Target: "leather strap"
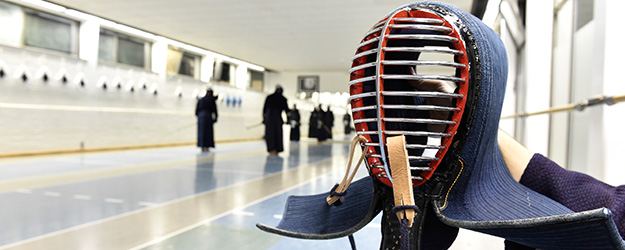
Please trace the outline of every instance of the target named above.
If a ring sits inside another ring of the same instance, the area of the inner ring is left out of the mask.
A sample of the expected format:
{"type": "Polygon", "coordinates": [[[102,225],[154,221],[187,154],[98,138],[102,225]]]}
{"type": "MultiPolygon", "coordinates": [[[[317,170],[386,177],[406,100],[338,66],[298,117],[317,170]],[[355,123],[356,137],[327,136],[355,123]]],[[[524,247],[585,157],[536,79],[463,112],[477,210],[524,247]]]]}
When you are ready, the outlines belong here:
{"type": "MultiPolygon", "coordinates": [[[[353,172],[352,170],[350,176],[350,168],[351,170],[353,155],[354,157],[355,148],[361,141],[362,143],[366,142],[366,137],[360,135],[353,138],[351,145],[349,159],[345,175],[341,182],[333,190],[334,193],[344,193],[352,181],[358,169],[362,162],[365,157],[368,147],[363,145],[363,150],[358,162],[355,166],[353,172]]],[[[331,205],[340,199],[340,196],[334,196],[331,194],[326,198],[326,202],[331,205]]]]}
{"type": "MultiPolygon", "coordinates": [[[[415,205],[410,167],[408,160],[408,155],[404,145],[406,144],[404,135],[400,135],[387,138],[387,144],[389,155],[391,174],[393,181],[393,189],[395,206],[398,207],[414,206],[415,205]]],[[[408,220],[410,228],[412,226],[415,214],[416,213],[414,209],[402,209],[396,213],[400,221],[404,218],[408,220]]]]}

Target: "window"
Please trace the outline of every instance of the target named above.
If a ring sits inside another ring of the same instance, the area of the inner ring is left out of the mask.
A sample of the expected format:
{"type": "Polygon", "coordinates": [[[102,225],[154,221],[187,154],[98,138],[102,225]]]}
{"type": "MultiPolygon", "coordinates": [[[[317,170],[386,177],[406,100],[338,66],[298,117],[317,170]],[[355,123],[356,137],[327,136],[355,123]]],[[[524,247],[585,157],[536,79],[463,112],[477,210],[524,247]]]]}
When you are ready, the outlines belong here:
{"type": "Polygon", "coordinates": [[[201,57],[195,54],[190,53],[185,51],[179,50],[173,48],[169,48],[167,56],[167,72],[171,74],[177,74],[184,75],[196,78],[199,78],[200,65],[201,57]]]}
{"type": "Polygon", "coordinates": [[[17,47],[22,47],[22,34],[24,22],[24,15],[20,7],[6,3],[0,1],[0,30],[3,30],[0,33],[0,44],[2,44],[17,47]]]}
{"type": "Polygon", "coordinates": [[[264,80],[264,76],[263,72],[256,71],[252,70],[248,70],[250,82],[249,86],[253,89],[256,90],[261,91],[263,90],[264,80]]]}
{"type": "Polygon", "coordinates": [[[576,30],[578,30],[586,24],[593,20],[594,16],[593,17],[594,7],[594,0],[577,0],[579,1],[575,1],[576,6],[575,8],[576,12],[575,16],[576,20],[576,30]]]}
{"type": "Polygon", "coordinates": [[[34,47],[46,49],[71,54],[75,54],[77,49],[77,31],[78,23],[71,20],[43,13],[27,10],[25,18],[24,37],[24,45],[34,47]]]}
{"type": "Polygon", "coordinates": [[[150,67],[149,62],[150,58],[148,53],[151,45],[150,43],[144,40],[108,30],[101,29],[99,40],[99,47],[98,51],[99,55],[99,59],[103,61],[119,63],[144,68],[150,67]]]}
{"type": "Polygon", "coordinates": [[[145,42],[140,42],[128,37],[119,36],[118,38],[117,61],[120,63],[142,67],[146,67],[145,56],[145,42]]]}
{"type": "Polygon", "coordinates": [[[116,61],[115,52],[116,45],[115,39],[116,39],[114,35],[109,33],[101,32],[99,38],[99,44],[98,48],[99,52],[99,59],[102,60],[111,62],[115,62],[116,61]]]}
{"type": "Polygon", "coordinates": [[[216,60],[214,66],[213,78],[218,81],[230,82],[230,64],[219,60],[216,60]]]}
{"type": "Polygon", "coordinates": [[[185,52],[183,54],[178,73],[184,75],[192,76],[192,78],[195,74],[195,72],[199,63],[199,57],[190,54],[185,52]]]}

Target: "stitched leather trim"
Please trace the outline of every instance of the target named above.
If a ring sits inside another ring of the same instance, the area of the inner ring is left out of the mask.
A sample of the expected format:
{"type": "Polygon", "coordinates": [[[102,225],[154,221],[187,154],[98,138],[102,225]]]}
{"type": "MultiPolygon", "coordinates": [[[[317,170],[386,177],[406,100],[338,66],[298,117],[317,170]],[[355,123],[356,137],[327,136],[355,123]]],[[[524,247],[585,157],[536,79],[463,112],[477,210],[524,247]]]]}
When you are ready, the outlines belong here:
{"type": "Polygon", "coordinates": [[[458,173],[458,174],[454,180],[454,181],[450,187],[447,191],[443,205],[440,207],[439,208],[441,211],[445,209],[447,206],[448,202],[447,202],[449,194],[455,185],[460,176],[461,175],[464,168],[464,161],[460,158],[458,158],[458,162],[460,163],[460,169],[458,173]]]}

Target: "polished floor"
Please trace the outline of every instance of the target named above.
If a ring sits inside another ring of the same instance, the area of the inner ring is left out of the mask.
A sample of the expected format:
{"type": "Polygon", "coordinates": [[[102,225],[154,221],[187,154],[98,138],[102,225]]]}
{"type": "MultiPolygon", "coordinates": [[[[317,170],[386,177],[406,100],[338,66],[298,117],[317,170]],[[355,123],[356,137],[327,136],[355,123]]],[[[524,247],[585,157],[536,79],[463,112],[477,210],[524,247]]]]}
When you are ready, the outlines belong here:
{"type": "MultiPolygon", "coordinates": [[[[219,144],[211,153],[202,153],[195,147],[179,147],[11,158],[0,159],[0,249],[143,249],[148,250],[177,249],[351,249],[347,238],[322,241],[291,239],[262,232],[255,227],[256,222],[275,226],[279,222],[287,195],[313,194],[327,191],[343,177],[349,151],[349,138],[338,138],[323,144],[309,139],[296,143],[287,143],[285,151],[278,156],[267,156],[263,141],[219,144]]],[[[463,230],[451,249],[503,249],[503,243],[499,239],[463,230]]],[[[379,218],[354,235],[358,249],[377,249],[380,241],[379,218]]],[[[363,167],[359,174],[365,177],[366,173],[363,167]]]]}

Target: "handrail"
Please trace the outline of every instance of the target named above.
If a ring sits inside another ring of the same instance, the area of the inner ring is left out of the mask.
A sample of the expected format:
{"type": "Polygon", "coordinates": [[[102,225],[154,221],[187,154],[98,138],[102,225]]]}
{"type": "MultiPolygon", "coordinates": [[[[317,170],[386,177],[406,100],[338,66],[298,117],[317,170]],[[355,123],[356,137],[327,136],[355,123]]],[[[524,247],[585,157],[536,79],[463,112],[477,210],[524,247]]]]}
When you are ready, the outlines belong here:
{"type": "Polygon", "coordinates": [[[503,116],[499,119],[508,119],[521,117],[525,117],[543,114],[548,114],[557,112],[568,111],[572,110],[583,111],[587,107],[604,104],[609,105],[620,103],[625,101],[625,95],[621,95],[611,96],[602,95],[602,96],[591,98],[585,99],[577,103],[572,103],[556,107],[553,107],[545,110],[533,112],[519,113],[507,116],[503,116]]]}

